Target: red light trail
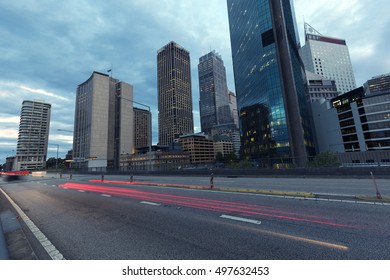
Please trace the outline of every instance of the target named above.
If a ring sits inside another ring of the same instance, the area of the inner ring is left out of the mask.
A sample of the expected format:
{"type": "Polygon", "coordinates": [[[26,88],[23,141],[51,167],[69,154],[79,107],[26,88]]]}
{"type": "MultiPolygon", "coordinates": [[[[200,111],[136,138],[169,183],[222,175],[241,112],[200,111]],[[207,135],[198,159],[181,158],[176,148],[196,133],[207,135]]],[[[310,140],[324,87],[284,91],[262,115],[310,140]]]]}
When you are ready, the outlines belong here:
{"type": "Polygon", "coordinates": [[[58,187],[62,188],[73,189],[123,197],[127,197],[139,200],[145,200],[162,204],[171,204],[179,206],[225,213],[232,213],[245,216],[258,216],[274,218],[286,220],[304,222],[344,228],[355,228],[357,227],[330,221],[325,217],[318,216],[275,209],[274,207],[240,203],[217,200],[191,197],[185,196],[166,194],[117,187],[93,185],[74,183],[66,183],[58,187]]]}

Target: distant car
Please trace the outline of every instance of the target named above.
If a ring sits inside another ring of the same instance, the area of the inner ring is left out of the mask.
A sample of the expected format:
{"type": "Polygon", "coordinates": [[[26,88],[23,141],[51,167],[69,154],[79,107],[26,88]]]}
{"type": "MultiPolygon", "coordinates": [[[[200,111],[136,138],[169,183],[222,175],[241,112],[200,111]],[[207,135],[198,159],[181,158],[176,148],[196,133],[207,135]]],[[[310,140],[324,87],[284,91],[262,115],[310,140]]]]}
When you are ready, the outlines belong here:
{"type": "Polygon", "coordinates": [[[29,175],[29,172],[27,171],[11,171],[7,172],[1,172],[0,175],[5,178],[6,181],[14,181],[22,179],[22,176],[27,175],[29,175]]]}
{"type": "Polygon", "coordinates": [[[20,177],[22,176],[13,174],[11,175],[6,175],[5,180],[8,181],[14,181],[19,180],[22,178],[20,177]]]}

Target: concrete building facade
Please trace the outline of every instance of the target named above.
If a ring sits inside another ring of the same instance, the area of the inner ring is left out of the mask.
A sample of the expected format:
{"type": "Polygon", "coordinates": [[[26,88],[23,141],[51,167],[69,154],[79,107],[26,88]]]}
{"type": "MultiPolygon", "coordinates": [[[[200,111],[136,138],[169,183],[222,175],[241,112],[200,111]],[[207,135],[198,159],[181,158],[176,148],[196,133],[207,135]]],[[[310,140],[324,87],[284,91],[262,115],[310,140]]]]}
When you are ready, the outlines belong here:
{"type": "Polygon", "coordinates": [[[305,44],[299,51],[306,69],[307,70],[332,80],[334,80],[338,90],[342,93],[348,92],[356,88],[356,84],[348,48],[345,40],[341,39],[324,36],[322,35],[307,23],[305,23],[305,44]]]}
{"type": "MultiPolygon", "coordinates": [[[[360,87],[330,100],[321,102],[317,101],[312,103],[313,112],[313,116],[317,137],[319,152],[329,150],[336,153],[340,161],[344,164],[369,164],[382,165],[389,164],[390,152],[390,83],[388,87],[384,86],[378,92],[369,91],[367,87],[360,87]]],[[[365,85],[376,84],[379,82],[374,78],[366,82],[365,85]]]]}
{"type": "Polygon", "coordinates": [[[25,100],[22,104],[16,153],[16,157],[14,161],[14,170],[38,170],[46,167],[46,163],[48,144],[51,110],[51,104],[42,101],[34,100],[25,100]]]}
{"type": "Polygon", "coordinates": [[[306,71],[306,75],[307,81],[306,85],[307,91],[306,100],[311,103],[315,101],[329,100],[338,96],[339,94],[337,87],[334,80],[331,80],[314,73],[306,71]]]}
{"type": "Polygon", "coordinates": [[[149,146],[150,145],[151,119],[151,113],[147,110],[136,108],[134,108],[134,149],[136,149],[149,146]]]}
{"type": "Polygon", "coordinates": [[[190,60],[190,55],[188,51],[178,44],[174,42],[170,42],[157,52],[158,102],[158,132],[159,130],[158,140],[160,145],[169,145],[173,142],[176,135],[190,133],[194,133],[194,125],[192,107],[191,71],[190,60]]]}
{"type": "Polygon", "coordinates": [[[209,139],[207,135],[201,134],[188,134],[180,136],[179,140],[183,152],[187,152],[190,154],[190,158],[191,164],[204,164],[209,163],[214,161],[214,145],[213,140],[209,139]]]}
{"type": "Polygon", "coordinates": [[[108,169],[116,169],[119,167],[120,155],[131,153],[133,146],[134,117],[133,114],[133,89],[132,85],[120,81],[102,73],[97,72],[93,72],[89,79],[77,87],[76,96],[73,150],[74,167],[87,169],[90,171],[105,171],[108,169]]]}

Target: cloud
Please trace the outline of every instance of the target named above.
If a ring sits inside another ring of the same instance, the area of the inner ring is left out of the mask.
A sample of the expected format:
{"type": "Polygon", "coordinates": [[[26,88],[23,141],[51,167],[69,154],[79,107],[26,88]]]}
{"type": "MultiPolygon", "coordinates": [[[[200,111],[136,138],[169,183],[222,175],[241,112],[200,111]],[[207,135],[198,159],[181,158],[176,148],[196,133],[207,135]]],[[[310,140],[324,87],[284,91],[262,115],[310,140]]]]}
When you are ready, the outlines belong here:
{"type": "Polygon", "coordinates": [[[1,113],[0,114],[0,123],[13,124],[19,124],[20,118],[19,116],[15,116],[7,114],[1,113]]]}
{"type": "Polygon", "coordinates": [[[26,86],[22,85],[20,85],[19,88],[28,92],[51,97],[62,100],[69,101],[69,99],[44,90],[42,89],[36,89],[30,88],[26,86]]]}
{"type": "MultiPolygon", "coordinates": [[[[229,89],[235,91],[233,75],[226,0],[198,1],[180,0],[118,0],[110,1],[98,0],[94,1],[76,0],[62,1],[40,0],[38,5],[35,0],[21,0],[17,1],[0,1],[0,33],[1,43],[0,70],[2,74],[0,78],[0,96],[2,100],[1,114],[9,119],[1,121],[0,142],[9,142],[2,138],[4,134],[3,129],[10,129],[14,138],[18,129],[18,122],[22,101],[26,99],[43,98],[52,105],[50,135],[50,141],[57,142],[64,152],[71,147],[68,134],[57,129],[73,130],[75,92],[78,85],[88,79],[94,70],[104,72],[113,66],[113,77],[134,85],[134,100],[150,105],[153,116],[153,142],[157,144],[158,132],[157,87],[157,50],[172,40],[177,42],[189,51],[191,56],[194,124],[199,131],[199,93],[197,67],[199,57],[214,49],[221,54],[225,64],[229,89]]],[[[356,0],[345,1],[333,0],[294,0],[299,31],[303,40],[303,18],[324,35],[346,39],[349,47],[358,86],[372,76],[388,72],[390,61],[388,51],[390,40],[387,0],[370,1],[356,0]]],[[[0,150],[0,162],[2,155],[0,150]]]]}

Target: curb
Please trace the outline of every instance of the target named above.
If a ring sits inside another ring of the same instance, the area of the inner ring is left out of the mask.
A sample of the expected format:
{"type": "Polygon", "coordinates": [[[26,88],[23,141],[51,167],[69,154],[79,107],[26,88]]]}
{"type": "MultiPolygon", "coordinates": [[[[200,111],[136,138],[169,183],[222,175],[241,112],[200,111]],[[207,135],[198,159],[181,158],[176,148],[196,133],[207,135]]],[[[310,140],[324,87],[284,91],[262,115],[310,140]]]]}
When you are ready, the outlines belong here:
{"type": "Polygon", "coordinates": [[[142,182],[133,181],[133,182],[124,181],[100,180],[89,180],[89,182],[100,183],[109,183],[127,185],[141,185],[163,187],[169,187],[187,189],[207,190],[212,191],[234,192],[239,193],[245,193],[266,195],[288,197],[298,197],[310,199],[327,200],[348,201],[352,201],[371,202],[375,204],[390,204],[390,198],[384,196],[382,199],[378,199],[375,197],[364,196],[331,194],[323,194],[307,192],[280,191],[276,190],[252,189],[236,188],[216,187],[193,185],[183,185],[164,183],[142,182]]]}
{"type": "Polygon", "coordinates": [[[0,219],[0,260],[8,260],[9,258],[7,247],[7,243],[6,243],[3,229],[2,224],[0,219]]]}

